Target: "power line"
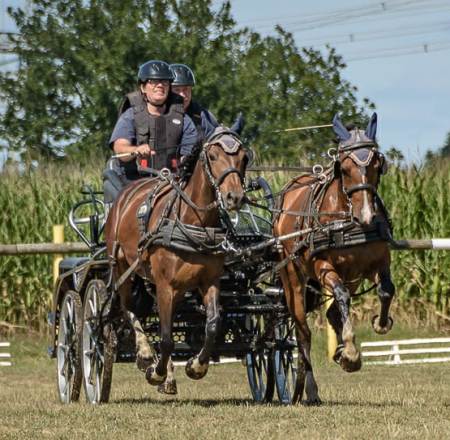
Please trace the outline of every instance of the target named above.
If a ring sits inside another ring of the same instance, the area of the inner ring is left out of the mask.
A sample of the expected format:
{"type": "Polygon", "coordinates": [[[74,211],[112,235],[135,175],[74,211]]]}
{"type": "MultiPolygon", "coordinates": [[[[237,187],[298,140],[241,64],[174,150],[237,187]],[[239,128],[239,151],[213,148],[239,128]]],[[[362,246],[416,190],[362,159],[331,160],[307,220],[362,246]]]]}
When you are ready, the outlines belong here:
{"type": "Polygon", "coordinates": [[[381,49],[360,53],[350,54],[344,57],[345,62],[350,62],[383,58],[388,58],[416,54],[420,53],[425,54],[434,52],[450,50],[450,41],[443,41],[445,42],[429,43],[424,43],[420,45],[416,45],[404,47],[390,48],[381,49]]]}
{"type": "Polygon", "coordinates": [[[442,22],[438,23],[430,23],[424,26],[411,25],[402,27],[378,29],[377,31],[363,32],[353,32],[342,34],[344,33],[301,40],[302,45],[309,42],[314,46],[327,44],[331,43],[336,44],[343,44],[356,43],[368,41],[387,39],[409,36],[416,36],[433,33],[439,33],[450,30],[450,22],[442,22]]]}
{"type": "MultiPolygon", "coordinates": [[[[413,16],[422,16],[423,13],[436,12],[450,9],[450,5],[448,1],[437,0],[437,4],[434,0],[430,0],[424,3],[424,0],[406,0],[402,2],[390,5],[388,2],[382,2],[365,9],[357,9],[341,10],[346,12],[344,13],[321,14],[315,20],[298,20],[282,23],[278,23],[286,30],[293,33],[302,32],[334,25],[341,25],[351,21],[352,23],[370,20],[370,18],[379,20],[381,14],[384,19],[395,19],[413,16]],[[385,4],[390,6],[389,8],[381,9],[380,4],[385,4]]],[[[256,31],[269,30],[274,28],[274,19],[271,24],[256,27],[256,31]]]]}
{"type": "Polygon", "coordinates": [[[248,20],[241,21],[240,23],[249,25],[258,23],[267,22],[267,26],[272,26],[273,22],[277,20],[282,20],[287,22],[285,24],[295,23],[293,24],[299,23],[299,17],[303,17],[301,21],[309,22],[321,19],[345,15],[349,13],[386,10],[386,4],[391,8],[391,4],[395,4],[400,1],[401,6],[406,1],[406,3],[422,3],[427,0],[389,0],[387,1],[379,1],[362,6],[356,7],[339,8],[325,13],[321,12],[296,14],[296,15],[283,16],[248,20]]]}
{"type": "MultiPolygon", "coordinates": [[[[450,4],[447,2],[439,5],[422,7],[413,9],[411,8],[406,9],[390,10],[389,13],[383,14],[382,19],[385,20],[397,20],[401,18],[418,17],[422,18],[424,14],[446,11],[450,10],[450,4]]],[[[292,33],[297,33],[317,29],[329,25],[340,25],[345,24],[344,21],[351,21],[352,24],[361,22],[368,23],[374,22],[376,19],[377,25],[380,21],[380,17],[379,14],[368,14],[355,15],[344,20],[336,21],[329,21],[315,25],[314,24],[308,25],[303,25],[292,28],[288,27],[285,29],[292,33]]]]}

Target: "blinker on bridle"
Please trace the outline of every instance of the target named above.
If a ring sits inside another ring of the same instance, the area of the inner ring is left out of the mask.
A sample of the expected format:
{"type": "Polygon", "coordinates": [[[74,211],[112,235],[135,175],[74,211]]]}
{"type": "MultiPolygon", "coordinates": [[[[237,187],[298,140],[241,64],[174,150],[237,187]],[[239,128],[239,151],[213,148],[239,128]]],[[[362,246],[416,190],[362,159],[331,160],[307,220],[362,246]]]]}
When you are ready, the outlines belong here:
{"type": "Polygon", "coordinates": [[[245,183],[245,179],[240,170],[234,167],[230,167],[224,170],[222,174],[217,178],[213,175],[211,167],[210,159],[208,153],[209,148],[213,145],[217,145],[227,154],[232,154],[238,151],[241,145],[237,148],[235,152],[228,153],[220,143],[211,142],[204,144],[204,145],[200,153],[199,159],[200,159],[202,163],[207,176],[210,183],[214,190],[221,209],[225,211],[225,208],[221,192],[219,187],[227,177],[231,174],[237,174],[243,187],[245,183]]]}
{"type": "MultiPolygon", "coordinates": [[[[358,142],[352,144],[339,147],[336,161],[341,163],[348,157],[359,167],[362,176],[367,176],[367,167],[372,160],[375,154],[379,158],[383,156],[378,152],[377,143],[373,141],[364,141],[358,142]],[[363,148],[371,151],[365,161],[360,160],[353,152],[363,148]],[[345,153],[343,157],[339,157],[341,153],[345,153]]],[[[377,192],[377,187],[368,183],[355,184],[349,188],[342,187],[349,198],[354,192],[361,191],[369,191],[376,196],[377,192]]]]}

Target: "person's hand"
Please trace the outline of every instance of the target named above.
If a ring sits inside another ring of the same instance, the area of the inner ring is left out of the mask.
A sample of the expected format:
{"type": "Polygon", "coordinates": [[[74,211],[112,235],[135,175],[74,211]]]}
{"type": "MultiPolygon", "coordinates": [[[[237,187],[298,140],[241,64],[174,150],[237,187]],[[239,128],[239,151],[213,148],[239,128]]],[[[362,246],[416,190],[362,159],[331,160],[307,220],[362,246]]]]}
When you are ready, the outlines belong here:
{"type": "Polygon", "coordinates": [[[148,144],[142,144],[135,148],[135,152],[138,157],[147,157],[155,154],[155,153],[150,147],[148,144]]]}

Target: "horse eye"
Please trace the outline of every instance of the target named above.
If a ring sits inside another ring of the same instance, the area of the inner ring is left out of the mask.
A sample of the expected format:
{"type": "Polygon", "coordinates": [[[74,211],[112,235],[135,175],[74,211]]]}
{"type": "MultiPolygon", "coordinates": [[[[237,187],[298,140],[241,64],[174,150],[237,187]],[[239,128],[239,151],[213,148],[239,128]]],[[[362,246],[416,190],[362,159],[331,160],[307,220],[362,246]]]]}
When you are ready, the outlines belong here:
{"type": "Polygon", "coordinates": [[[210,160],[212,161],[216,161],[217,160],[217,156],[216,154],[211,152],[210,154],[209,152],[209,156],[208,154],[210,160]]]}

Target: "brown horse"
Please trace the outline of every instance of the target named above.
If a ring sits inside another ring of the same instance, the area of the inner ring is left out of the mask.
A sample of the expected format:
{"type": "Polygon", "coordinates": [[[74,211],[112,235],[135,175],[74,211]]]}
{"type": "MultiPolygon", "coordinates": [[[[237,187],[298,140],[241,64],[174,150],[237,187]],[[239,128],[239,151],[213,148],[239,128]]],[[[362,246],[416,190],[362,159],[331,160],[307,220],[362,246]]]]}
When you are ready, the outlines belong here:
{"type": "Polygon", "coordinates": [[[297,380],[294,400],[299,402],[306,387],[307,403],[320,404],[317,385],[313,374],[310,355],[311,335],[306,318],[307,312],[317,305],[321,287],[332,294],[334,300],[326,315],[337,335],[339,344],[333,359],[346,371],[351,372],[361,369],[361,355],[356,345],[349,310],[351,299],[364,279],[370,280],[378,285],[378,294],[381,301],[381,316],[375,316],[371,322],[376,333],[385,334],[391,329],[393,322],[388,314],[391,301],[395,292],[390,273],[390,254],[387,241],[390,237],[390,230],[387,214],[377,192],[380,175],[387,171],[384,157],[378,150],[375,140],[376,128],[376,115],[374,113],[365,132],[357,129],[348,131],[336,115],[333,121],[333,127],[340,140],[332,166],[324,172],[295,178],[284,187],[280,201],[280,214],[274,224],[274,236],[281,235],[312,227],[313,232],[285,243],[280,256],[286,264],[280,272],[288,307],[295,323],[299,351],[297,380]]]}
{"type": "MultiPolygon", "coordinates": [[[[186,227],[196,226],[195,232],[211,231],[220,224],[219,217],[227,210],[239,210],[244,196],[244,176],[247,159],[247,153],[235,135],[225,130],[220,131],[200,149],[198,159],[187,183],[181,183],[164,174],[159,178],[144,179],[127,186],[113,205],[106,224],[105,231],[108,254],[114,266],[114,279],[117,284],[122,308],[126,311],[135,331],[137,352],[136,361],[139,368],[146,373],[147,381],[153,385],[160,385],[166,380],[167,367],[172,368],[170,357],[174,347],[172,332],[173,315],[178,303],[182,300],[185,292],[198,289],[202,297],[206,311],[205,341],[202,349],[198,355],[190,359],[186,367],[186,372],[192,379],[200,379],[207,373],[209,360],[219,323],[219,282],[224,266],[224,252],[214,252],[222,249],[221,243],[202,245],[197,234],[192,235],[192,242],[195,249],[175,248],[171,246],[170,234],[163,235],[159,242],[152,241],[163,229],[164,219],[170,219],[175,229],[186,231],[186,227]],[[127,273],[135,272],[141,278],[155,286],[160,328],[160,359],[148,342],[139,319],[133,314],[132,280],[127,273]],[[137,217],[142,209],[151,209],[143,237],[137,217]],[[146,208],[143,204],[148,199],[146,208]]],[[[166,384],[165,392],[176,393],[175,384],[166,384]]]]}

